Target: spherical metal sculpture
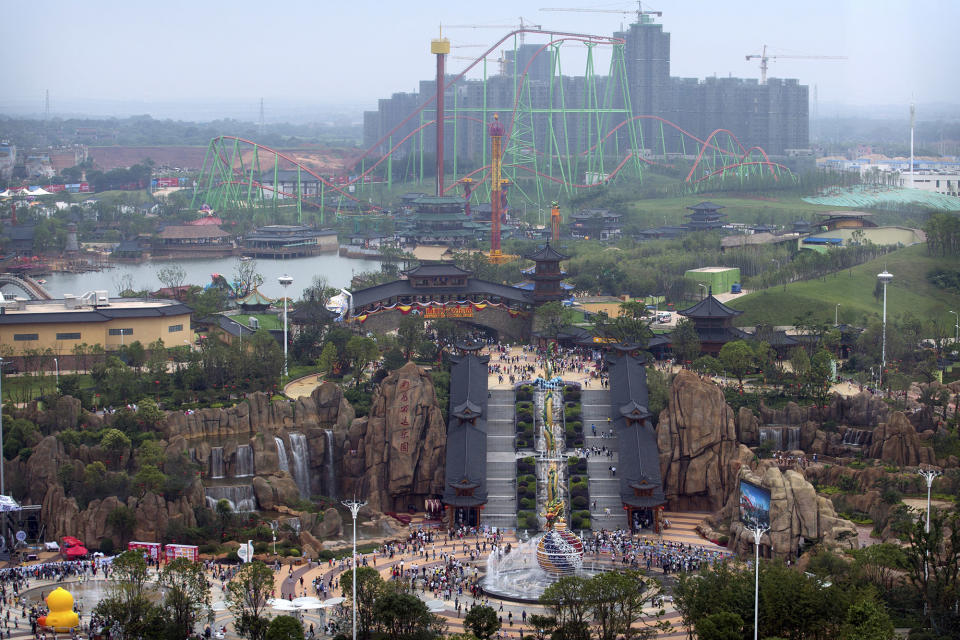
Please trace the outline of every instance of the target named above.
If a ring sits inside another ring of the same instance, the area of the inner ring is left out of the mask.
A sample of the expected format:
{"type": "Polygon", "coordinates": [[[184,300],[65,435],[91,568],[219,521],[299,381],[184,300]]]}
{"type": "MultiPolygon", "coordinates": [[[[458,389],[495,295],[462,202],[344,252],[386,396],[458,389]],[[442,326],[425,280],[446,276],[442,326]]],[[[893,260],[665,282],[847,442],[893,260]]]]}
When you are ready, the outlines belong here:
{"type": "Polygon", "coordinates": [[[571,575],[578,572],[582,568],[583,558],[583,542],[578,536],[567,530],[563,520],[558,520],[553,527],[542,536],[538,543],[536,552],[538,565],[547,573],[557,576],[571,575]]]}

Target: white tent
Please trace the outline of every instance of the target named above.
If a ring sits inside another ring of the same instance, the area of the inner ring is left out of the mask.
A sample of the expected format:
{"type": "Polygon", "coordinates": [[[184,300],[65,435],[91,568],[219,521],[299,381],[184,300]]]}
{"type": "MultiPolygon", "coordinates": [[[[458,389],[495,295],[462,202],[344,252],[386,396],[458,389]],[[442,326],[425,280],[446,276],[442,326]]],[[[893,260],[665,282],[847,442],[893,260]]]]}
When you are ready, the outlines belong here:
{"type": "Polygon", "coordinates": [[[8,197],[12,194],[11,193],[9,189],[3,190],[5,191],[0,192],[0,197],[8,197]]]}
{"type": "Polygon", "coordinates": [[[50,193],[41,187],[36,188],[38,189],[32,190],[27,190],[27,194],[32,196],[36,196],[51,195],[51,191],[50,193]]]}

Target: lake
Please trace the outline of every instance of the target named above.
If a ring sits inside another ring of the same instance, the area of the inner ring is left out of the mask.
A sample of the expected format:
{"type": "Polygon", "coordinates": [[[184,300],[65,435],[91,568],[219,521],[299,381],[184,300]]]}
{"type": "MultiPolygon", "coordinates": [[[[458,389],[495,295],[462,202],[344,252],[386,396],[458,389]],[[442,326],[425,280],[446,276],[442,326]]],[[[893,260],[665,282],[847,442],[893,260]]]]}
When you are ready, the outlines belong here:
{"type": "MultiPolygon", "coordinates": [[[[380,262],[376,260],[355,259],[342,257],[335,253],[288,259],[256,259],[256,270],[264,277],[264,283],[260,288],[261,292],[270,297],[278,298],[285,294],[277,279],[281,275],[290,275],[294,281],[287,293],[293,299],[300,299],[303,289],[310,285],[315,275],[325,277],[329,285],[338,288],[348,287],[354,274],[366,271],[380,271],[380,262]]],[[[118,295],[119,283],[128,273],[135,289],[155,291],[163,286],[156,274],[163,267],[173,263],[168,260],[157,260],[133,264],[121,263],[101,271],[77,274],[67,273],[55,273],[41,277],[47,281],[44,287],[56,298],[62,298],[64,293],[79,295],[92,290],[107,290],[110,296],[118,295]]],[[[211,282],[211,274],[219,273],[232,283],[237,263],[237,257],[181,260],[174,261],[186,271],[185,284],[205,286],[211,282]]],[[[16,289],[17,296],[23,294],[16,289]]]]}

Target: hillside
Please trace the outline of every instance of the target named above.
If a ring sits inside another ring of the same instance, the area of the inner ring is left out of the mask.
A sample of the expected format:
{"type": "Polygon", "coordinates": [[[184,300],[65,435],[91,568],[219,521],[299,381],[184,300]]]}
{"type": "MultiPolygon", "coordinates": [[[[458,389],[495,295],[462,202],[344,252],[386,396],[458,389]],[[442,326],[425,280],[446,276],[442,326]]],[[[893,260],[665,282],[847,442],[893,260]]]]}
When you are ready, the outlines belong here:
{"type": "Polygon", "coordinates": [[[821,320],[833,322],[836,303],[840,304],[839,317],[841,322],[860,323],[865,316],[882,314],[882,300],[878,302],[873,295],[877,274],[886,269],[895,276],[888,288],[888,314],[899,315],[908,311],[923,319],[938,317],[952,325],[955,319],[947,311],[954,310],[960,311],[960,298],[934,286],[927,281],[926,273],[935,266],[960,269],[960,257],[946,259],[927,256],[925,244],[901,249],[859,266],[832,275],[822,280],[803,281],[767,289],[747,294],[726,304],[746,312],[736,321],[739,326],[751,326],[761,322],[777,325],[791,325],[797,317],[811,311],[821,320]]]}

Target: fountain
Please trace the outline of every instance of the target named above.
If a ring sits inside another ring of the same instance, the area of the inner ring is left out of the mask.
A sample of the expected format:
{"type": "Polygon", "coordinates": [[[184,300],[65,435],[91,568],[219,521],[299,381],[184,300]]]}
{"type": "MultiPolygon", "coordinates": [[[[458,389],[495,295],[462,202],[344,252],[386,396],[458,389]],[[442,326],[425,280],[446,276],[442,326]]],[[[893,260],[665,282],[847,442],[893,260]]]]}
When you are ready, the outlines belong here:
{"type": "Polygon", "coordinates": [[[508,554],[494,553],[488,558],[486,575],[482,583],[484,591],[499,598],[529,602],[535,602],[547,587],[561,577],[596,570],[583,567],[583,544],[581,539],[566,528],[566,517],[568,510],[566,474],[567,470],[563,417],[562,381],[557,377],[547,381],[538,378],[534,395],[538,432],[536,440],[538,489],[537,494],[537,505],[544,532],[520,544],[508,554]]]}
{"type": "Polygon", "coordinates": [[[325,430],[326,442],[326,450],[324,464],[325,470],[323,492],[324,495],[335,500],[337,496],[336,485],[336,473],[334,463],[334,447],[333,434],[332,430],[325,430]]]}
{"type": "Polygon", "coordinates": [[[210,477],[214,479],[225,478],[224,465],[224,447],[212,447],[210,454],[210,477]]]}
{"type": "Polygon", "coordinates": [[[236,456],[235,472],[234,477],[248,477],[253,476],[255,471],[254,466],[254,456],[252,447],[248,444],[242,444],[237,447],[236,456]]]}
{"type": "Polygon", "coordinates": [[[289,436],[293,461],[291,472],[302,499],[310,499],[309,451],[308,443],[306,438],[303,433],[289,432],[289,436]]]}

